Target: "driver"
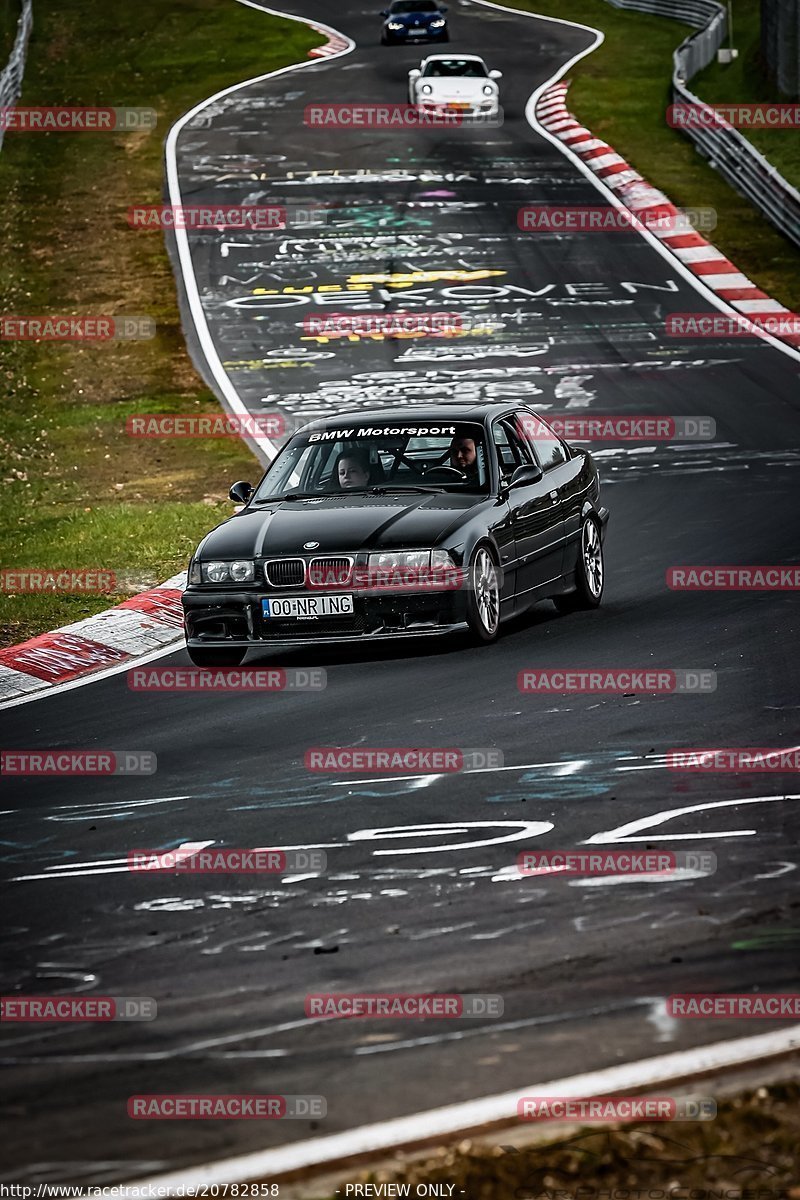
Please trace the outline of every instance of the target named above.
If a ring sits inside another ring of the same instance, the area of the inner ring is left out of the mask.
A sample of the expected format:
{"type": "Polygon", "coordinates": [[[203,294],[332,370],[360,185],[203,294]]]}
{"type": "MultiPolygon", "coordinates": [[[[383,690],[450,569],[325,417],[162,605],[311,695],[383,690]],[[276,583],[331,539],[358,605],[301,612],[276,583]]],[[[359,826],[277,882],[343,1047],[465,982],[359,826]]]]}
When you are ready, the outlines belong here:
{"type": "Polygon", "coordinates": [[[370,478],[370,468],[368,456],[361,450],[347,450],[338,455],[334,471],[334,478],[337,482],[340,489],[344,491],[358,489],[368,486],[370,478]]]}
{"type": "Polygon", "coordinates": [[[469,482],[479,482],[479,470],[477,448],[477,443],[475,437],[456,434],[451,443],[449,454],[450,465],[457,470],[464,474],[469,482]]]}

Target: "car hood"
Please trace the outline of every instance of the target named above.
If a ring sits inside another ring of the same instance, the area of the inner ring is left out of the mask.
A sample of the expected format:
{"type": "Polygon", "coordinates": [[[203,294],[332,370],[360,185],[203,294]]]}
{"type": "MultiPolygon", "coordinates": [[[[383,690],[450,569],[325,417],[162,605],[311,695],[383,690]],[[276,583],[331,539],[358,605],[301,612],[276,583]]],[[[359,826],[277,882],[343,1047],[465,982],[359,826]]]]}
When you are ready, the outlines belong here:
{"type": "Polygon", "coordinates": [[[394,15],[387,18],[385,24],[390,21],[402,24],[408,26],[414,26],[429,25],[432,21],[444,18],[442,13],[421,12],[417,13],[406,13],[394,15]]]}
{"type": "Polygon", "coordinates": [[[488,497],[450,493],[420,494],[373,496],[332,496],[319,499],[276,502],[243,511],[215,529],[203,539],[197,553],[199,558],[254,558],[285,555],[338,553],[377,549],[427,548],[437,543],[475,507],[486,502],[488,497]],[[307,542],[318,542],[318,546],[306,548],[307,542]]]}

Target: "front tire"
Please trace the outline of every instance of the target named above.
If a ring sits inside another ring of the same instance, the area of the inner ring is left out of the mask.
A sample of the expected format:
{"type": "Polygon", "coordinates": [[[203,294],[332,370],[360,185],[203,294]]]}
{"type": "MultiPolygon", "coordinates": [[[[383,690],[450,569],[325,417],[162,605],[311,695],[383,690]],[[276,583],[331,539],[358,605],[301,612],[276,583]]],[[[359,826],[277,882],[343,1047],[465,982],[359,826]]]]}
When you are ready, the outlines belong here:
{"type": "Polygon", "coordinates": [[[579,554],[576,569],[576,588],[574,592],[553,598],[555,605],[559,612],[569,612],[599,608],[603,596],[605,579],[604,562],[601,529],[595,516],[588,516],[581,529],[579,554]]]}
{"type": "Polygon", "coordinates": [[[498,569],[494,559],[487,546],[481,545],[474,552],[468,572],[467,622],[474,637],[483,642],[488,643],[496,639],[499,627],[500,603],[500,585],[498,569]]]}
{"type": "Polygon", "coordinates": [[[187,647],[188,654],[193,664],[199,667],[210,668],[223,668],[240,666],[247,653],[247,648],[235,647],[226,648],[222,647],[187,647]]]}

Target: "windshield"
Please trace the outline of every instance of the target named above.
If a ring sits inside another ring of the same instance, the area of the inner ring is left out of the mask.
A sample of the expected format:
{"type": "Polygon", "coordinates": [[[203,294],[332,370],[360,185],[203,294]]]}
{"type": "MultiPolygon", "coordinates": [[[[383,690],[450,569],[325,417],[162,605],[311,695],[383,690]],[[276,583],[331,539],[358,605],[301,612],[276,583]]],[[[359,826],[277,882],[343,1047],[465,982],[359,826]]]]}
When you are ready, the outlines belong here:
{"type": "Polygon", "coordinates": [[[448,60],[436,60],[429,62],[424,72],[424,76],[451,77],[485,78],[487,74],[486,66],[482,61],[468,60],[446,59],[448,60]]]}
{"type": "Polygon", "coordinates": [[[484,430],[480,424],[470,423],[362,426],[352,421],[340,428],[309,430],[293,438],[277,457],[259,486],[251,503],[287,496],[339,495],[410,490],[485,493],[489,490],[484,430]]]}
{"type": "Polygon", "coordinates": [[[435,13],[439,11],[438,6],[434,0],[395,0],[390,9],[391,15],[402,14],[409,14],[418,12],[423,13],[435,13]]]}

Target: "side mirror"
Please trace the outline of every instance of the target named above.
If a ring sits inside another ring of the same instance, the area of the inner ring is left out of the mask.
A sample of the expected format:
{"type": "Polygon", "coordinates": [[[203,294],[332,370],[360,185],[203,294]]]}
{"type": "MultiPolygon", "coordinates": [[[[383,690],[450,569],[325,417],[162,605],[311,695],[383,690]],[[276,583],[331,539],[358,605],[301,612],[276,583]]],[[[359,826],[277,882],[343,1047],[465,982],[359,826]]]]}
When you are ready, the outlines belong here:
{"type": "Polygon", "coordinates": [[[389,10],[381,10],[380,15],[384,17],[388,17],[389,13],[389,10]]]}
{"type": "Polygon", "coordinates": [[[254,491],[253,485],[246,481],[237,481],[231,487],[229,493],[229,498],[236,503],[241,504],[246,504],[254,491]]]}
{"type": "Polygon", "coordinates": [[[502,71],[496,70],[491,70],[489,73],[489,78],[496,80],[502,79],[503,75],[502,71]]]}
{"type": "Polygon", "coordinates": [[[532,485],[538,483],[543,477],[543,472],[540,466],[536,464],[524,464],[517,467],[514,471],[509,482],[508,486],[512,488],[532,485]]]}
{"type": "Polygon", "coordinates": [[[417,68],[409,70],[408,75],[409,79],[415,79],[421,77],[421,71],[417,68]]]}

